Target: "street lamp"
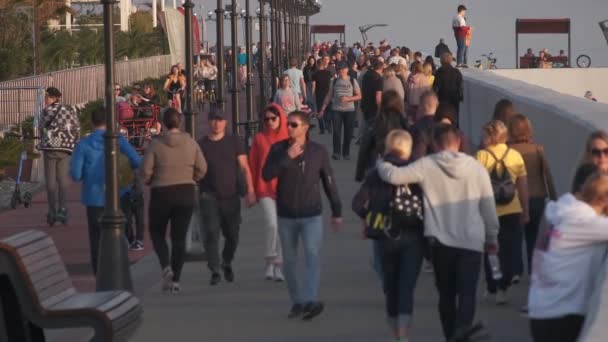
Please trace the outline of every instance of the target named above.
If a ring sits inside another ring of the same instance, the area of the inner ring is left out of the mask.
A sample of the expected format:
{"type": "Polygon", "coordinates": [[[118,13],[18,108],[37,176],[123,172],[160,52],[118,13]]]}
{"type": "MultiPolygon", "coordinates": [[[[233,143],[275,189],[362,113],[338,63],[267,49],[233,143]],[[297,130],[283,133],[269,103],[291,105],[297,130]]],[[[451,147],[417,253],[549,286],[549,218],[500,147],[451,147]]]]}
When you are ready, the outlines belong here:
{"type": "Polygon", "coordinates": [[[238,44],[238,19],[237,4],[236,0],[232,0],[231,13],[231,43],[233,51],[232,58],[232,91],[232,133],[235,135],[239,135],[239,127],[238,125],[240,117],[239,110],[239,98],[240,86],[238,76],[238,50],[237,52],[238,44]]]}
{"type": "Polygon", "coordinates": [[[217,82],[218,80],[217,89],[218,89],[216,101],[216,105],[219,109],[224,110],[224,98],[225,76],[224,49],[224,15],[223,0],[217,0],[216,17],[216,60],[218,68],[217,82]]]}
{"type": "Polygon", "coordinates": [[[267,28],[266,25],[266,21],[268,17],[265,13],[265,4],[263,0],[260,0],[260,7],[256,9],[256,13],[259,19],[260,45],[259,51],[260,51],[259,67],[260,87],[260,115],[264,115],[263,111],[264,111],[266,104],[267,99],[266,96],[266,63],[267,59],[266,52],[267,41],[266,32],[267,28]]]}
{"type": "Polygon", "coordinates": [[[245,10],[243,12],[245,21],[246,51],[246,66],[247,70],[246,89],[247,120],[246,142],[248,147],[251,146],[251,142],[249,141],[255,133],[255,126],[257,122],[254,121],[253,89],[253,58],[252,47],[253,43],[252,32],[252,18],[250,14],[250,0],[246,0],[245,10]]]}
{"type": "Polygon", "coordinates": [[[115,108],[115,97],[113,93],[114,83],[114,48],[113,11],[116,0],[100,0],[103,7],[103,14],[105,61],[104,65],[105,77],[105,92],[106,130],[104,137],[105,177],[105,200],[104,211],[100,221],[101,226],[96,284],[97,291],[125,290],[132,291],[133,286],[130,271],[127,242],[124,236],[123,228],[126,221],[124,216],[119,207],[118,190],[118,143],[119,133],[117,126],[115,108]]]}

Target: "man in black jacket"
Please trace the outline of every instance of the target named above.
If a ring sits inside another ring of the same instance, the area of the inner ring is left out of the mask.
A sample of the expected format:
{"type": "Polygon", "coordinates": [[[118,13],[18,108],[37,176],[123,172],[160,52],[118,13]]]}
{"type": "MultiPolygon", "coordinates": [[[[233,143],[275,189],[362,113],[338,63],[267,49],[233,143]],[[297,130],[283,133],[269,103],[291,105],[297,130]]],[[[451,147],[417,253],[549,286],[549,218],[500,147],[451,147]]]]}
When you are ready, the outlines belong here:
{"type": "Polygon", "coordinates": [[[436,47],[434,56],[437,58],[441,58],[441,56],[445,53],[451,53],[450,49],[449,48],[445,43],[443,38],[441,38],[439,43],[436,47]]]}
{"type": "Polygon", "coordinates": [[[331,205],[333,226],[337,231],[342,223],[341,204],[327,152],[323,146],[308,139],[309,121],[306,115],[297,111],[290,114],[288,120],[289,139],[278,142],[272,146],[263,168],[262,175],[265,182],[278,178],[276,199],[279,230],[284,260],[283,268],[292,305],[288,318],[301,317],[305,320],[309,320],[323,312],[324,304],[317,299],[320,276],[320,251],[323,233],[321,197],[319,183],[321,182],[331,205]],[[303,240],[306,262],[306,269],[302,286],[298,282],[296,275],[296,266],[298,242],[300,236],[303,240]]]}
{"type": "Polygon", "coordinates": [[[456,110],[456,126],[459,127],[458,121],[459,115],[459,105],[463,98],[463,78],[461,73],[459,70],[452,66],[453,57],[451,53],[446,53],[441,56],[441,67],[436,71],[434,84],[433,87],[439,99],[439,102],[447,102],[453,105],[456,110]]]}

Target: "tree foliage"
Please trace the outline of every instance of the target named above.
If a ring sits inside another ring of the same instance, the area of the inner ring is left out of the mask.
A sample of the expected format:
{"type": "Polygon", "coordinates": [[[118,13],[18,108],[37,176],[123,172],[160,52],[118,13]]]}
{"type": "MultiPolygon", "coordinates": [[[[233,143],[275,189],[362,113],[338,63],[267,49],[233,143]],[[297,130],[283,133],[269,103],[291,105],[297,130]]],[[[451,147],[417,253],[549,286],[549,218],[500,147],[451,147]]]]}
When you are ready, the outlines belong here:
{"type": "MultiPolygon", "coordinates": [[[[60,14],[65,14],[66,9],[59,6],[51,6],[46,2],[65,3],[64,1],[32,0],[0,0],[0,80],[12,79],[33,74],[34,56],[38,56],[40,61],[36,68],[39,73],[60,70],[69,68],[103,63],[104,58],[103,31],[101,27],[91,29],[81,26],[79,30],[74,29],[70,32],[64,30],[52,31],[44,29],[36,35],[40,38],[38,43],[32,41],[33,33],[37,24],[31,14],[24,10],[28,8],[32,11],[32,4],[36,5],[47,20],[56,17],[60,14]],[[38,51],[34,54],[34,47],[35,43],[38,51]],[[55,12],[55,16],[50,15],[55,12]]],[[[169,50],[166,36],[160,27],[153,28],[151,24],[151,12],[137,12],[130,16],[130,30],[126,32],[115,31],[115,49],[116,59],[131,59],[164,54],[169,50]]],[[[101,17],[98,14],[78,17],[78,23],[101,23],[101,17]]]]}

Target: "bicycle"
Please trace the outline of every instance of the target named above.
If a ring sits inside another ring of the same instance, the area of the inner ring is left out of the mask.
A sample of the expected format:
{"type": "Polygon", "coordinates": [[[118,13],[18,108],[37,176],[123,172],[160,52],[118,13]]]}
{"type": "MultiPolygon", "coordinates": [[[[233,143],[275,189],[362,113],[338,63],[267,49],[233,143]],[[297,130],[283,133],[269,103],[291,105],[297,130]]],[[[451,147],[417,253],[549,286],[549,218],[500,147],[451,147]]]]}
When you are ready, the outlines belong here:
{"type": "Polygon", "coordinates": [[[481,55],[481,59],[477,60],[476,61],[475,68],[480,69],[497,69],[497,64],[496,66],[497,59],[498,58],[494,57],[494,53],[490,52],[489,54],[483,54],[481,55]],[[486,60],[482,62],[483,57],[486,60]]]}
{"type": "Polygon", "coordinates": [[[582,54],[577,57],[576,63],[579,68],[589,68],[591,65],[591,58],[587,55],[582,54]]]}

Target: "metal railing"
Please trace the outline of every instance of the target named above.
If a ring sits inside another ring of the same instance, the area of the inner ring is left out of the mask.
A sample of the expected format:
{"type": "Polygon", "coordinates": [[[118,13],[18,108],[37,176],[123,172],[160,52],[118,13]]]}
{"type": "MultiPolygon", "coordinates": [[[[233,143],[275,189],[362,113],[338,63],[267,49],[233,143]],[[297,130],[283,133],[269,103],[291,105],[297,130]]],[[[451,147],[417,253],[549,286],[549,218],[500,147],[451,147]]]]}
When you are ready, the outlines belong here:
{"type": "Polygon", "coordinates": [[[44,87],[5,87],[0,85],[0,132],[5,131],[14,126],[19,126],[19,132],[21,135],[21,123],[32,116],[34,119],[33,127],[36,128],[38,127],[40,115],[44,106],[44,87]]]}
{"type": "MultiPolygon", "coordinates": [[[[31,89],[45,88],[51,86],[59,88],[63,95],[62,102],[73,105],[86,103],[103,97],[105,92],[104,87],[104,65],[96,65],[59,71],[8,81],[0,82],[0,130],[13,126],[34,115],[35,111],[35,97],[31,89]]],[[[171,66],[171,55],[164,55],[117,62],[116,66],[115,81],[122,85],[128,85],[149,77],[157,77],[168,73],[171,66]]]]}

